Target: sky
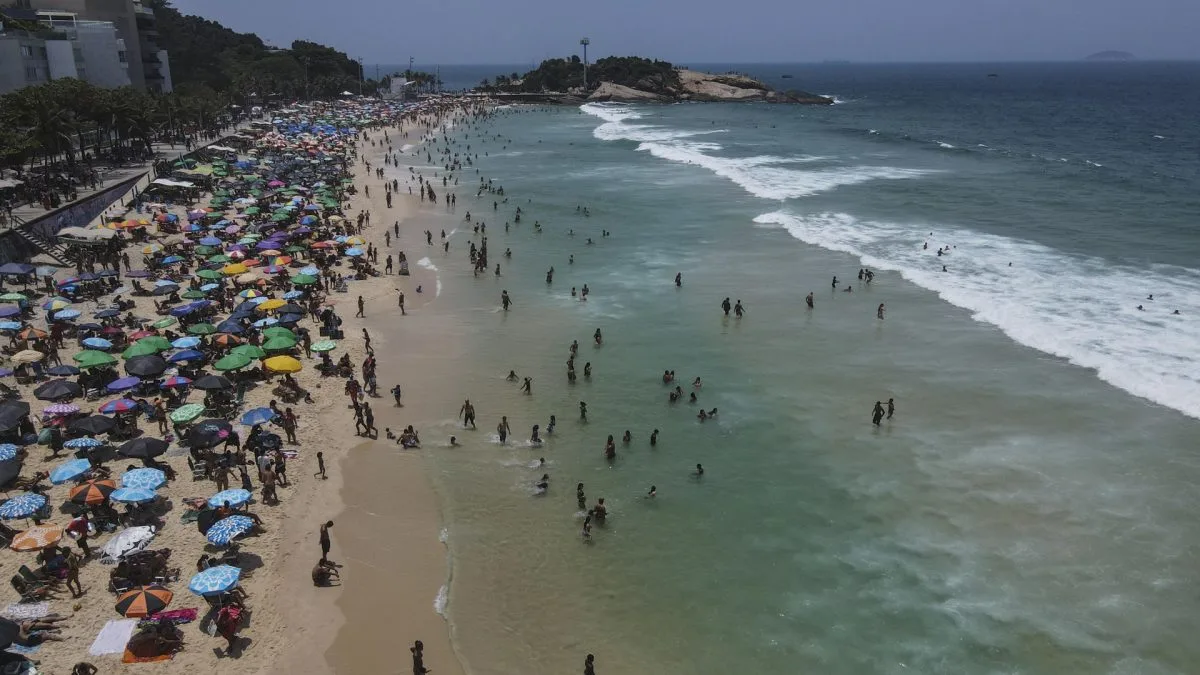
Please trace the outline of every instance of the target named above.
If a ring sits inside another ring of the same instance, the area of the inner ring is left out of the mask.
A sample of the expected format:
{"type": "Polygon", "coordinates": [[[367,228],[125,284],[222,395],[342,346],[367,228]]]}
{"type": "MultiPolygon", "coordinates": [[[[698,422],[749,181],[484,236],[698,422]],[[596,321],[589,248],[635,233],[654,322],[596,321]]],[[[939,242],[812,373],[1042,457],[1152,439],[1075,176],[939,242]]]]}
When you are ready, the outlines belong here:
{"type": "Polygon", "coordinates": [[[1102,50],[1128,51],[1143,59],[1200,59],[1200,0],[839,0],[807,3],[784,0],[606,0],[588,3],[557,0],[436,0],[424,2],[374,0],[172,0],[180,11],[210,18],[238,31],[255,33],[272,45],[286,46],[297,37],[329,45],[367,63],[403,64],[412,56],[416,64],[524,64],[580,52],[579,39],[590,38],[589,60],[608,55],[638,55],[682,63],[809,62],[840,59],[859,62],[1075,60],[1102,50]]]}

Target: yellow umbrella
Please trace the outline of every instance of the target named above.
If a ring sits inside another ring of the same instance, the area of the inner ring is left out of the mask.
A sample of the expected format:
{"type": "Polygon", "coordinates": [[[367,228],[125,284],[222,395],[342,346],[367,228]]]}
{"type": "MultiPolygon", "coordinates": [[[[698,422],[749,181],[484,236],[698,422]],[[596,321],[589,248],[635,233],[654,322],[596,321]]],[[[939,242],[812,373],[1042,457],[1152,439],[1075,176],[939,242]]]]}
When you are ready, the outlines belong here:
{"type": "Polygon", "coordinates": [[[256,309],[263,312],[272,311],[281,307],[287,304],[283,299],[273,298],[261,303],[257,305],[256,309]]]}
{"type": "Polygon", "coordinates": [[[362,245],[366,243],[365,239],[359,236],[351,236],[346,239],[346,243],[355,246],[362,245]]]}
{"type": "Polygon", "coordinates": [[[14,536],[9,547],[17,551],[31,551],[38,550],[57,542],[62,538],[63,532],[62,526],[56,525],[38,525],[30,528],[14,536]]]}
{"type": "Polygon", "coordinates": [[[239,263],[234,263],[224,267],[222,271],[225,275],[230,276],[238,275],[246,273],[249,269],[246,265],[239,263]]]}
{"type": "Polygon", "coordinates": [[[18,363],[31,363],[41,361],[44,357],[43,353],[33,350],[25,350],[18,352],[11,357],[13,362],[18,363]]]}
{"type": "Polygon", "coordinates": [[[338,215],[334,215],[329,217],[330,222],[340,222],[344,220],[343,216],[338,215]]]}
{"type": "Polygon", "coordinates": [[[302,368],[302,363],[295,358],[288,356],[276,356],[264,360],[263,364],[266,369],[273,372],[282,373],[292,373],[299,372],[302,368]]]}
{"type": "Polygon", "coordinates": [[[153,243],[143,247],[141,250],[143,254],[147,254],[147,255],[159,252],[163,250],[163,246],[157,243],[153,243]]]}

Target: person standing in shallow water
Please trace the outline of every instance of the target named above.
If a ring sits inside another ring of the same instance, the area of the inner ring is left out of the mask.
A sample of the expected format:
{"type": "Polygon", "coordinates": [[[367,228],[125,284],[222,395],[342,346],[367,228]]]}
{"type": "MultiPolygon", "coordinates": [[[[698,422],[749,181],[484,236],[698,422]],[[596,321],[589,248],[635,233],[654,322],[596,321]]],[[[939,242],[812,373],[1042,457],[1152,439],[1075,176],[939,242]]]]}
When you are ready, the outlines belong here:
{"type": "Polygon", "coordinates": [[[725,316],[728,316],[731,309],[730,299],[727,297],[721,302],[721,307],[723,311],[725,316]]]}
{"type": "Polygon", "coordinates": [[[880,320],[884,320],[885,306],[882,302],[877,309],[877,318],[880,320]]]}
{"type": "Polygon", "coordinates": [[[875,404],[872,415],[872,422],[878,427],[885,413],[881,401],[877,401],[875,404]]]}
{"type": "Polygon", "coordinates": [[[806,297],[806,302],[808,309],[814,309],[814,296],[811,291],[806,297]]]}
{"type": "Polygon", "coordinates": [[[502,419],[497,428],[500,443],[504,444],[510,431],[509,425],[506,416],[502,416],[502,419]]]}
{"type": "Polygon", "coordinates": [[[508,311],[512,303],[511,299],[507,291],[508,290],[503,290],[501,299],[502,307],[504,311],[508,311]]]}
{"type": "Polygon", "coordinates": [[[895,411],[894,400],[893,398],[889,398],[887,405],[887,419],[891,419],[893,416],[895,411]]]}

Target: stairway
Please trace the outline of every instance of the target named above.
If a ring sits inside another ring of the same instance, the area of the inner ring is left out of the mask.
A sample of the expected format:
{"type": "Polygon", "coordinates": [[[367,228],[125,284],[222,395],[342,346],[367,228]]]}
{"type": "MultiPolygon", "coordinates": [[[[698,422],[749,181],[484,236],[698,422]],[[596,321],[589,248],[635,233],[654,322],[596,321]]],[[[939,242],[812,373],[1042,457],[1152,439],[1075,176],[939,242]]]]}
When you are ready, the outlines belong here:
{"type": "Polygon", "coordinates": [[[60,265],[68,267],[73,264],[72,258],[74,257],[69,251],[67,246],[58,242],[52,242],[30,230],[27,223],[14,215],[14,225],[12,229],[13,233],[25,240],[50,257],[60,265]]]}

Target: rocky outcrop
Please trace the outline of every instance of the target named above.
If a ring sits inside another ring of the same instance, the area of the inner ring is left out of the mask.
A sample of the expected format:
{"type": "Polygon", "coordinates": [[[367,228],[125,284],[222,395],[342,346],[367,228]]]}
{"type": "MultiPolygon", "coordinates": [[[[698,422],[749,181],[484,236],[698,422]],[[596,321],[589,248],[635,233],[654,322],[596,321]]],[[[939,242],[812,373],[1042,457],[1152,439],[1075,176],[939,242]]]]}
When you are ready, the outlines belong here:
{"type": "Polygon", "coordinates": [[[740,75],[717,75],[684,69],[676,69],[677,81],[668,83],[657,78],[653,81],[637,82],[638,88],[603,81],[587,99],[591,101],[632,102],[669,102],[688,101],[711,102],[762,102],[828,105],[833,103],[832,99],[803,92],[779,92],[752,78],[740,75]]]}
{"type": "Polygon", "coordinates": [[[673,99],[669,97],[609,82],[602,82],[588,97],[588,101],[601,102],[669,102],[673,99]]]}

